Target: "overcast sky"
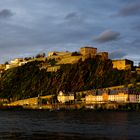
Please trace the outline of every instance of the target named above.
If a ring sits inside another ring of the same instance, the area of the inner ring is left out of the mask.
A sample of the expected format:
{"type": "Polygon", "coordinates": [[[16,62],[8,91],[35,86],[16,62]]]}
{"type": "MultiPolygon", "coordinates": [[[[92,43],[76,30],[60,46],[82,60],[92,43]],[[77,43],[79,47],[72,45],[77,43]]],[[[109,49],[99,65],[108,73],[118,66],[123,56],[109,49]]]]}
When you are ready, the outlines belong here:
{"type": "Polygon", "coordinates": [[[10,60],[14,58],[19,57],[33,56],[39,53],[43,52],[47,53],[49,51],[75,51],[79,50],[79,48],[87,45],[95,47],[100,51],[109,51],[111,59],[121,59],[125,58],[132,59],[136,63],[140,62],[140,0],[1,0],[0,3],[0,63],[4,63],[5,61],[10,60]]]}

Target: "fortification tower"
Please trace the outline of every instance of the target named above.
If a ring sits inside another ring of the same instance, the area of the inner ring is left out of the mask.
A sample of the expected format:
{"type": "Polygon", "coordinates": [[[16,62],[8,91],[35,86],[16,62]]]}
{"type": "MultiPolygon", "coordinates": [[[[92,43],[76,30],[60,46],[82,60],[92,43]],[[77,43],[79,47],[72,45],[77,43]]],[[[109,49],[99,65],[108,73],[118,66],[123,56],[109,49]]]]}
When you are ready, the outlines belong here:
{"type": "Polygon", "coordinates": [[[108,52],[100,52],[96,54],[98,55],[96,56],[101,56],[99,57],[103,60],[107,60],[108,58],[108,52]]]}
{"type": "Polygon", "coordinates": [[[113,68],[115,68],[119,70],[131,70],[133,67],[133,61],[127,59],[123,59],[121,60],[112,60],[113,68]]]}
{"type": "Polygon", "coordinates": [[[95,48],[86,46],[81,48],[80,49],[80,53],[83,57],[88,58],[92,58],[96,56],[97,52],[97,48],[95,48]]]}

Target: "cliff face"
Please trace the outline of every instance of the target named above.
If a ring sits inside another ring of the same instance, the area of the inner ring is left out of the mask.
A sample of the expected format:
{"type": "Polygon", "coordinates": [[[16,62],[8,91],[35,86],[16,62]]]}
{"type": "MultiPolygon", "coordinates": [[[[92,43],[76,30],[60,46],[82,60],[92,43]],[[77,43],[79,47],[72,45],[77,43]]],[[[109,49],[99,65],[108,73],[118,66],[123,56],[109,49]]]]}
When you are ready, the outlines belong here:
{"type": "MultiPolygon", "coordinates": [[[[56,72],[48,72],[44,69],[40,70],[40,66],[42,62],[37,61],[31,62],[19,67],[11,69],[8,70],[3,73],[0,79],[0,97],[8,98],[12,98],[14,100],[22,99],[31,97],[35,97],[39,95],[56,94],[61,90],[70,91],[78,91],[87,90],[95,88],[99,88],[111,86],[115,86],[130,83],[130,78],[132,80],[132,75],[130,71],[119,71],[112,68],[112,62],[109,60],[102,60],[98,58],[93,58],[95,59],[90,59],[83,61],[85,62],[79,61],[78,63],[72,64],[61,65],[61,68],[56,72]]],[[[137,75],[133,76],[134,79],[137,75]]]]}

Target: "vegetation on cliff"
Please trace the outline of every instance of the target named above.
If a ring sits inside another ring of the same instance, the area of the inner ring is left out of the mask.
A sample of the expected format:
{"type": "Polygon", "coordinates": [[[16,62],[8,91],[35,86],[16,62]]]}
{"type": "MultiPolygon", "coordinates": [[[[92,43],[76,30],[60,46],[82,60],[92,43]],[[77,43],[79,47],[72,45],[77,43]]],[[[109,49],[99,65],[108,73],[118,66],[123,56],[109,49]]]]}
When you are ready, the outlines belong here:
{"type": "Polygon", "coordinates": [[[104,60],[104,61],[98,58],[94,58],[96,59],[88,59],[83,62],[81,60],[80,62],[75,64],[71,64],[61,65],[61,69],[56,72],[47,72],[45,68],[40,70],[40,65],[45,62],[37,61],[35,61],[31,62],[19,67],[10,69],[4,72],[1,77],[0,80],[0,97],[2,98],[6,98],[15,100],[33,97],[40,95],[56,94],[61,90],[72,92],[92,89],[95,88],[102,88],[111,86],[115,86],[125,84],[139,82],[140,80],[140,76],[139,76],[135,73],[131,73],[131,71],[118,71],[117,69],[113,69],[111,60],[104,60]]]}

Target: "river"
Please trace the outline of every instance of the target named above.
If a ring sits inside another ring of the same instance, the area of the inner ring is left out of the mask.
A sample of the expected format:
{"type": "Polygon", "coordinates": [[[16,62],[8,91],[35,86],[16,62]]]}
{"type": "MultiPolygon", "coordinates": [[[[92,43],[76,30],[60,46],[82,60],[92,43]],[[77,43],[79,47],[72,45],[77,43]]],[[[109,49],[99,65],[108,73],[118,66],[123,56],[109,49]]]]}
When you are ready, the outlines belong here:
{"type": "Polygon", "coordinates": [[[32,111],[27,110],[23,111],[0,111],[0,140],[25,140],[23,139],[30,140],[85,140],[139,140],[140,138],[140,112],[104,112],[82,111],[73,111],[69,112],[63,111],[58,112],[40,111],[32,111]]]}

